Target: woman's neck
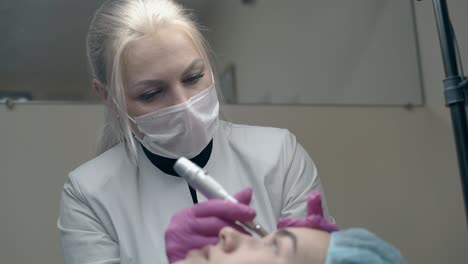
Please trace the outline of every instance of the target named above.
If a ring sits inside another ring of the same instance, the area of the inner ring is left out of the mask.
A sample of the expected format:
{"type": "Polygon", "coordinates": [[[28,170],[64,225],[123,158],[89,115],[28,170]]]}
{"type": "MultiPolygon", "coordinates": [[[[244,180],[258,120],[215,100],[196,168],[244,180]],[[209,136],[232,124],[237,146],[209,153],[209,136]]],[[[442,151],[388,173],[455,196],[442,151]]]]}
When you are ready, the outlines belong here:
{"type": "MultiPolygon", "coordinates": [[[[157,155],[153,153],[147,149],[142,145],[141,145],[145,154],[150,161],[155,166],[163,172],[170,175],[180,177],[174,170],[173,167],[177,159],[169,158],[157,155]]],[[[190,159],[194,163],[203,168],[207,164],[209,159],[211,155],[213,144],[213,140],[211,140],[207,146],[196,156],[190,159]]]]}

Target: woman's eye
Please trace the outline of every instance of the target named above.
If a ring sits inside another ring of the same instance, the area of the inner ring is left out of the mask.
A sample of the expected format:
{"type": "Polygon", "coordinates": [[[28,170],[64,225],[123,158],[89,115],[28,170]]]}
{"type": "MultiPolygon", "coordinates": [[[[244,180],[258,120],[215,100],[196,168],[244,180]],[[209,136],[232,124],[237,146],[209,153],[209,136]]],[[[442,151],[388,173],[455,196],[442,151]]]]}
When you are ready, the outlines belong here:
{"type": "Polygon", "coordinates": [[[196,74],[191,76],[183,80],[184,83],[194,83],[198,81],[198,80],[204,76],[204,74],[202,73],[198,73],[196,74]]]}
{"type": "Polygon", "coordinates": [[[162,91],[151,91],[140,95],[139,98],[141,100],[146,102],[150,102],[156,98],[161,92],[162,91]]]}

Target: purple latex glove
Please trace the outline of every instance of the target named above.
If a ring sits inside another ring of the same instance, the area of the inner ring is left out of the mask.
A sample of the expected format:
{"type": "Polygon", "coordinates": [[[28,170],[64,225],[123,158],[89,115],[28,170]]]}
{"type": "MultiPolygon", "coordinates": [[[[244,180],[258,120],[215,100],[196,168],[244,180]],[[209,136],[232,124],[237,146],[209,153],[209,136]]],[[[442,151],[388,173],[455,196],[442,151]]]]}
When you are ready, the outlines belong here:
{"type": "Polygon", "coordinates": [[[204,246],[217,244],[218,240],[218,233],[223,227],[230,226],[244,233],[249,234],[243,228],[233,223],[236,221],[252,221],[256,214],[255,210],[248,206],[251,200],[252,192],[252,188],[245,188],[232,196],[239,202],[235,203],[226,200],[216,199],[211,199],[184,209],[174,214],[168,227],[165,232],[165,237],[166,253],[170,263],[183,259],[190,250],[203,248],[204,246]]]}
{"type": "Polygon", "coordinates": [[[339,227],[326,219],[324,216],[321,199],[321,193],[317,192],[313,192],[308,196],[307,209],[307,214],[306,218],[302,219],[290,218],[280,218],[277,223],[277,228],[294,227],[303,227],[316,229],[328,232],[338,231],[339,227]]]}

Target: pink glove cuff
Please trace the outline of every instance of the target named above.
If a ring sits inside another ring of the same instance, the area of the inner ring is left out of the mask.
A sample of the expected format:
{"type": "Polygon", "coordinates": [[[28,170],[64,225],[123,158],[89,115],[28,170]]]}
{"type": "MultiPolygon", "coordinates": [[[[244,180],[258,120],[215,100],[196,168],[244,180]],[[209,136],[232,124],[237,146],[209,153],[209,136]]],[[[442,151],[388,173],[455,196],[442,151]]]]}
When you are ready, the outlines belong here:
{"type": "Polygon", "coordinates": [[[327,232],[332,232],[339,231],[340,229],[337,225],[332,223],[325,219],[317,215],[313,215],[311,216],[310,216],[305,219],[285,218],[281,218],[278,220],[277,227],[278,229],[282,228],[291,227],[298,227],[311,228],[324,231],[327,232]]]}
{"type": "Polygon", "coordinates": [[[302,219],[290,218],[280,218],[277,223],[277,228],[294,227],[303,227],[316,229],[328,232],[338,231],[339,227],[325,218],[324,215],[321,199],[321,193],[318,192],[314,192],[309,195],[307,203],[307,214],[306,218],[302,219]]]}

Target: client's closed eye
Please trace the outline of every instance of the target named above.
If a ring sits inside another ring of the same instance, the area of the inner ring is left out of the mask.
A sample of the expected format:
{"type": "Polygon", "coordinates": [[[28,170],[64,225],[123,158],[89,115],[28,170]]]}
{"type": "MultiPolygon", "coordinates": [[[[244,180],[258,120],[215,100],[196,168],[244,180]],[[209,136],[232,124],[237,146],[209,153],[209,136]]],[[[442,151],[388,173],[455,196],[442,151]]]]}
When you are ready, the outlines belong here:
{"type": "Polygon", "coordinates": [[[272,239],[271,246],[273,251],[278,255],[289,254],[290,252],[294,254],[297,252],[297,239],[296,235],[285,229],[279,229],[275,234],[272,239]],[[288,245],[288,241],[284,241],[289,239],[290,244],[288,245]]]}
{"type": "Polygon", "coordinates": [[[274,237],[273,238],[270,245],[273,252],[273,254],[274,252],[277,256],[279,251],[278,245],[278,241],[276,236],[274,237]]]}

